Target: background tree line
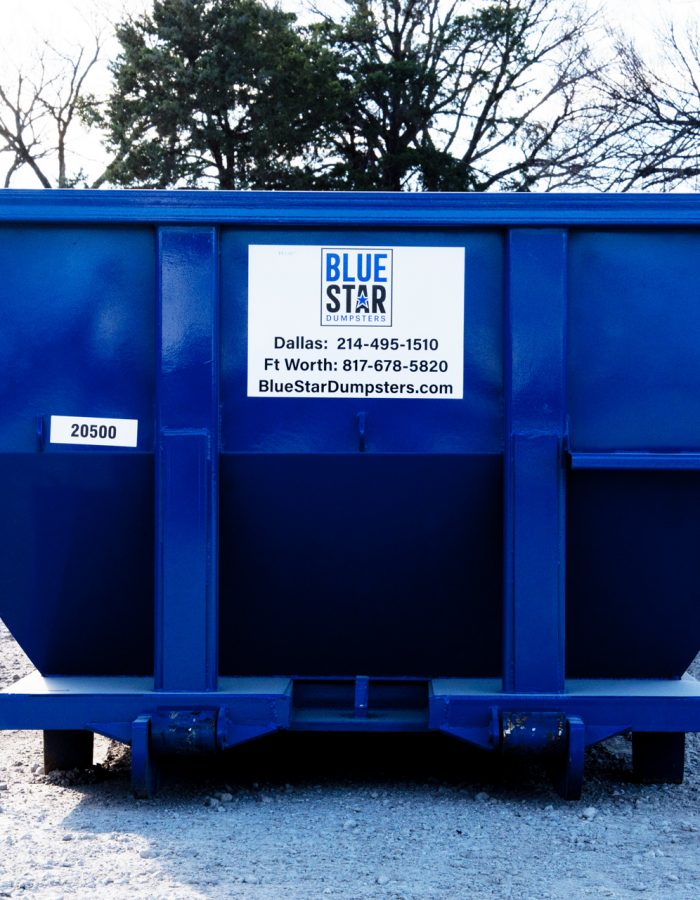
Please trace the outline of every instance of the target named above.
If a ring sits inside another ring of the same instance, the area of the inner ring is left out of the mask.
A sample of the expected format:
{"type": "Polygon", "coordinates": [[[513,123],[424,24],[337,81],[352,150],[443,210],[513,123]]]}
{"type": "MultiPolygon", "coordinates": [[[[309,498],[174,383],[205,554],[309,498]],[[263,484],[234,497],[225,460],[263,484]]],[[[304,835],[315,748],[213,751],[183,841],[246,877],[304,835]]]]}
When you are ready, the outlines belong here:
{"type": "Polygon", "coordinates": [[[611,29],[580,0],[346,0],[333,17],[319,9],[303,19],[259,0],[155,0],[147,13],[122,20],[116,27],[119,52],[111,62],[112,92],[100,100],[88,92],[90,74],[102,51],[100,41],[69,56],[47,45],[32,66],[0,81],[0,181],[8,188],[18,171],[29,169],[42,187],[99,186],[346,190],[516,190],[669,188],[693,184],[700,173],[700,44],[697,31],[668,26],[659,43],[664,65],[645,60],[633,42],[611,29]],[[65,152],[78,121],[102,133],[110,162],[96,179],[68,170],[65,152]]]}

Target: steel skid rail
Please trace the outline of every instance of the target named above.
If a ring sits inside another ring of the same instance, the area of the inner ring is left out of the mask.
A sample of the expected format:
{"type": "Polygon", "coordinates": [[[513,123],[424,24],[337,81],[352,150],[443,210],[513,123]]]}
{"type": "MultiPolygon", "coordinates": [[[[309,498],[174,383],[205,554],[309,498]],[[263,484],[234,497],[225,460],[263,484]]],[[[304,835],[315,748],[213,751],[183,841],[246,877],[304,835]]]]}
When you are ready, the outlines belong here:
{"type": "MultiPolygon", "coordinates": [[[[557,789],[566,799],[578,799],[583,785],[584,748],[622,732],[633,731],[634,776],[647,783],[681,783],[683,776],[684,732],[697,730],[700,686],[693,678],[673,682],[650,680],[590,680],[569,682],[561,693],[507,692],[497,680],[436,679],[426,684],[428,708],[392,707],[383,705],[381,682],[376,683],[378,706],[348,704],[348,691],[337,690],[337,706],[320,706],[321,697],[328,703],[328,682],[302,681],[309,707],[296,704],[293,678],[225,678],[215,692],[154,690],[150,678],[42,677],[34,673],[1,693],[3,728],[44,729],[46,770],[85,767],[92,762],[92,731],[132,745],[132,786],[137,796],[152,796],[158,784],[158,761],[162,756],[216,753],[276,731],[397,732],[442,731],[491,752],[539,754],[549,765],[557,789]]],[[[362,703],[371,679],[360,678],[348,684],[358,704],[362,703]]],[[[397,683],[393,683],[392,700],[402,699],[397,683]]],[[[405,697],[415,695],[415,683],[407,683],[405,697]]]]}
{"type": "MultiPolygon", "coordinates": [[[[633,732],[635,774],[644,780],[677,781],[682,778],[684,733],[700,729],[700,684],[691,679],[566,679],[565,672],[566,476],[569,468],[700,469],[700,453],[569,453],[566,377],[567,311],[567,222],[641,225],[667,221],[666,208],[654,198],[616,204],[602,199],[482,198],[408,198],[280,196],[195,197],[137,194],[131,204],[118,194],[58,193],[56,200],[22,194],[0,210],[0,221],[144,221],[158,227],[158,318],[156,479],[155,662],[153,678],[32,675],[0,692],[0,727],[45,730],[47,767],[81,765],[92,757],[86,733],[96,732],[132,745],[133,788],[140,797],[153,793],[160,756],[220,751],[281,729],[301,731],[441,731],[491,751],[546,754],[561,795],[575,800],[581,793],[585,748],[616,734],[633,732]],[[219,224],[335,225],[425,227],[426,221],[437,229],[491,225],[507,228],[504,482],[503,679],[356,676],[352,678],[218,677],[219,495],[219,224]]],[[[685,198],[677,215],[700,225],[700,205],[685,198]]]]}

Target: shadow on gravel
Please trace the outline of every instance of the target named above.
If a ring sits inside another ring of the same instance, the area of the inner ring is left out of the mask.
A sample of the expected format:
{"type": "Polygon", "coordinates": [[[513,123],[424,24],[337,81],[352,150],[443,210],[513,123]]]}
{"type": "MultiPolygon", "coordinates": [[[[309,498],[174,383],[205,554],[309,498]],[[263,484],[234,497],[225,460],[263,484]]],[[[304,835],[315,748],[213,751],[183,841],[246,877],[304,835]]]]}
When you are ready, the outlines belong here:
{"type": "Polygon", "coordinates": [[[583,802],[571,804],[557,796],[542,765],[530,759],[502,759],[439,734],[413,735],[279,734],[241,746],[225,755],[170,761],[164,766],[161,790],[153,800],[137,801],[130,795],[129,748],[116,748],[101,771],[101,783],[70,785],[81,798],[61,824],[73,836],[101,834],[110,845],[130,849],[132,877],[159,877],[182,888],[185,896],[219,900],[223,897],[320,897],[330,883],[334,897],[445,897],[444,884],[475,871],[485,889],[473,897],[566,896],[535,891],[502,892],[496,879],[508,865],[535,884],[535,870],[544,864],[551,841],[561,873],[570,871],[569,853],[587,851],[576,865],[585,871],[598,837],[585,831],[599,810],[623,809],[649,788],[623,786],[630,778],[629,743],[622,737],[589,751],[583,802]],[[425,878],[434,873],[434,891],[379,889],[388,879],[425,878]],[[352,888],[338,887],[349,870],[352,874],[352,888]],[[512,834],[507,851],[498,850],[504,834],[512,834]],[[532,843],[539,862],[530,863],[528,841],[532,843]],[[295,893],[284,892],[287,884],[295,884],[295,893]]]}
{"type": "MultiPolygon", "coordinates": [[[[224,754],[186,758],[171,758],[162,761],[160,795],[167,797],[195,795],[199,797],[223,788],[248,790],[263,785],[268,789],[305,786],[387,788],[414,787],[420,785],[441,786],[475,795],[482,791],[508,799],[541,799],[547,795],[553,803],[560,799],[552,786],[546,766],[537,758],[501,757],[439,734],[406,735],[324,734],[295,734],[282,732],[241,746],[224,754]]],[[[588,750],[586,761],[586,781],[609,793],[631,781],[631,748],[626,737],[617,737],[588,750]]],[[[93,792],[92,785],[111,783],[114,790],[130,795],[130,748],[114,743],[104,764],[84,772],[54,773],[48,778],[59,784],[93,792]]]]}

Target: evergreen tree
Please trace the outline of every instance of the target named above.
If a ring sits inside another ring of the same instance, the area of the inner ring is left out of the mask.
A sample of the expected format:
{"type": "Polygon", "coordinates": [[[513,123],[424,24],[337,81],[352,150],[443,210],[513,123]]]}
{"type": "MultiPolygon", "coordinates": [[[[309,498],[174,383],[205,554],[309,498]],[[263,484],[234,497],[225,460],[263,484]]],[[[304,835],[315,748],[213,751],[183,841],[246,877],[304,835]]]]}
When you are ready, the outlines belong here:
{"type": "Polygon", "coordinates": [[[595,69],[587,42],[590,23],[576,8],[553,0],[346,0],[347,11],[338,21],[317,12],[314,24],[301,28],[293,16],[257,0],[154,0],[152,13],[123,23],[117,30],[122,50],[113,67],[114,88],[104,119],[115,160],[108,175],[112,183],[153,187],[300,188],[367,190],[538,190],[594,184],[615,126],[592,102],[595,69]]]}
{"type": "Polygon", "coordinates": [[[232,189],[296,187],[310,186],[306,157],[313,155],[317,132],[325,118],[328,55],[294,26],[295,16],[253,0],[155,0],[152,13],[122,23],[116,30],[122,49],[113,67],[114,87],[104,118],[115,159],[108,174],[112,183],[148,187],[190,186],[232,189]]]}

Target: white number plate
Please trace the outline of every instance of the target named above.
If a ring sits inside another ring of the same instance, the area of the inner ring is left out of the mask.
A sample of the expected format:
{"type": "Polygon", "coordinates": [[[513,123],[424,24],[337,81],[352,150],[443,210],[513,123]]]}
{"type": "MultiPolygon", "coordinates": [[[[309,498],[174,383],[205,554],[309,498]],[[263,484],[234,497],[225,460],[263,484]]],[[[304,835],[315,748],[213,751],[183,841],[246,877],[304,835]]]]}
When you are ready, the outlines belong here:
{"type": "Polygon", "coordinates": [[[56,444],[73,444],[130,447],[137,447],[138,420],[129,419],[59,416],[50,416],[50,442],[56,444]]]}

